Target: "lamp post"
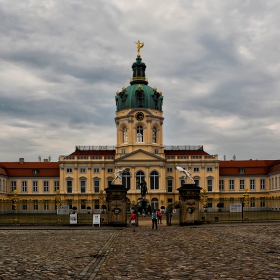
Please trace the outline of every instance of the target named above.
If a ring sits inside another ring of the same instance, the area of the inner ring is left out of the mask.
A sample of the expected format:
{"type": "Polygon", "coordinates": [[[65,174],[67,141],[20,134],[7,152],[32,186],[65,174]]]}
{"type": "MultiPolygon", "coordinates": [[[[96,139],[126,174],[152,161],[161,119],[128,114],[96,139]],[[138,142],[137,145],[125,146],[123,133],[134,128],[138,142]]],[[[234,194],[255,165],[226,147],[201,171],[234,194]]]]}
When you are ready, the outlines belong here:
{"type": "MultiPolygon", "coordinates": [[[[56,190],[56,194],[55,201],[56,209],[59,209],[61,205],[61,200],[60,191],[58,190],[56,190]]],[[[57,221],[59,224],[60,220],[57,216],[57,221]]]]}
{"type": "MultiPolygon", "coordinates": [[[[248,207],[249,202],[249,198],[248,189],[246,188],[245,187],[242,201],[242,222],[243,220],[244,210],[244,206],[247,207],[248,207]]],[[[247,216],[244,218],[247,219],[247,216]]]]}
{"type": "Polygon", "coordinates": [[[12,192],[14,193],[12,201],[13,205],[13,208],[16,212],[16,216],[15,220],[16,224],[18,221],[17,216],[18,210],[17,212],[18,208],[18,200],[19,200],[18,196],[18,192],[19,191],[15,190],[12,192]]]}

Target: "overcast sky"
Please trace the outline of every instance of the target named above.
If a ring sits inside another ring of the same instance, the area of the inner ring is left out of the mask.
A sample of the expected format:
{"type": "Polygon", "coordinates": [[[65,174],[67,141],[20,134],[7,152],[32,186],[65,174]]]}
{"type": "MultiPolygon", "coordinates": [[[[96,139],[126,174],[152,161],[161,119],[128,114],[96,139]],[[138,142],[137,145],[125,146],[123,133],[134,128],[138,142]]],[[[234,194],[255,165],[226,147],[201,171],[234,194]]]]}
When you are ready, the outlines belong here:
{"type": "Polygon", "coordinates": [[[76,0],[0,0],[0,161],[16,161],[21,157],[28,161],[38,161],[38,156],[45,158],[52,157],[52,161],[57,161],[59,155],[68,155],[74,151],[76,145],[116,145],[115,109],[115,92],[128,85],[132,74],[131,66],[137,54],[135,41],[139,40],[146,44],[140,53],[147,67],[146,74],[151,88],[155,86],[163,93],[164,129],[164,145],[203,145],[206,152],[230,159],[236,154],[236,159],[280,159],[280,0],[229,1],[193,0],[170,1],[156,0],[151,1],[137,0],[132,1],[76,0]]]}

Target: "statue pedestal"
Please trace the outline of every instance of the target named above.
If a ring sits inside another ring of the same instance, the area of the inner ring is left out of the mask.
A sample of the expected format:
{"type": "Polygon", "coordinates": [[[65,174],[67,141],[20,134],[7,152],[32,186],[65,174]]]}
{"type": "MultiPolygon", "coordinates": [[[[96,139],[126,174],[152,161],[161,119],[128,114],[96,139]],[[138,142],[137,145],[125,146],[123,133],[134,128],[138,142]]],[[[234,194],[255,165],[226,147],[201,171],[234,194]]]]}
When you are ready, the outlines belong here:
{"type": "Polygon", "coordinates": [[[179,191],[180,207],[180,225],[183,226],[193,224],[200,224],[199,217],[199,210],[200,192],[202,188],[198,186],[195,184],[184,184],[178,189],[177,190],[179,191]]]}
{"type": "Polygon", "coordinates": [[[127,197],[126,199],[127,190],[123,185],[119,184],[114,184],[116,185],[109,185],[109,187],[105,189],[106,193],[106,200],[108,204],[108,224],[109,226],[113,226],[126,227],[127,225],[127,220],[126,207],[127,197]]]}

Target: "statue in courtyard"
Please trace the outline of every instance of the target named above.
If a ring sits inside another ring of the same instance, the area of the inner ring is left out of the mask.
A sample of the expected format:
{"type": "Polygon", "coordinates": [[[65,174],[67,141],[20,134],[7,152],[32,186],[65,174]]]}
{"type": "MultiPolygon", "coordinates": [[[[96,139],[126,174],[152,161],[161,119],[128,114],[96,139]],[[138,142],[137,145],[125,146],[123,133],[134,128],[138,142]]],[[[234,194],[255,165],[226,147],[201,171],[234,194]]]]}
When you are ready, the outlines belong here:
{"type": "Polygon", "coordinates": [[[195,182],[193,178],[191,177],[191,173],[183,168],[179,166],[178,166],[175,168],[179,171],[184,173],[185,174],[184,181],[186,184],[186,178],[188,177],[193,183],[194,185],[195,183],[195,182]]]}
{"type": "Polygon", "coordinates": [[[145,180],[144,180],[140,183],[141,195],[142,198],[145,197],[145,196],[147,192],[147,184],[145,180]]]}
{"type": "Polygon", "coordinates": [[[122,175],[124,172],[128,172],[129,170],[129,168],[123,168],[125,169],[118,170],[114,173],[115,177],[113,181],[111,183],[112,185],[114,181],[119,178],[120,180],[120,184],[122,184],[122,175]]]}

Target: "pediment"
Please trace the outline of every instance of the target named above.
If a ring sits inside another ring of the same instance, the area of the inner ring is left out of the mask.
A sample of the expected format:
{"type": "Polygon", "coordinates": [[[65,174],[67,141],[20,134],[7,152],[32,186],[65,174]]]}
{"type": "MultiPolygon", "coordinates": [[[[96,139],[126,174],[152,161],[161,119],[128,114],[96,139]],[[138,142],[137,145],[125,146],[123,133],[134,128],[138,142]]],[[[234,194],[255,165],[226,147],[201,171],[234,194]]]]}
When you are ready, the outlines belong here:
{"type": "Polygon", "coordinates": [[[147,151],[140,149],[125,155],[119,158],[115,159],[116,163],[118,161],[155,161],[165,161],[165,159],[152,153],[147,152],[147,151]]]}

